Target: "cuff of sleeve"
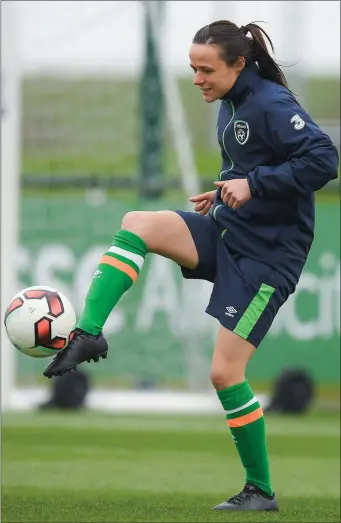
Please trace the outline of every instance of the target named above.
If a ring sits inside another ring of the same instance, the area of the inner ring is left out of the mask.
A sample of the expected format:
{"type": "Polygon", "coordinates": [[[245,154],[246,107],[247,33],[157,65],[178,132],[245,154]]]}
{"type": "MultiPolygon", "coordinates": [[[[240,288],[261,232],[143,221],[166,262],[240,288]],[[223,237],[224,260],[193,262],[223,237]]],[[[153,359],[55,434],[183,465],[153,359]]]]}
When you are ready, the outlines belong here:
{"type": "Polygon", "coordinates": [[[252,170],[247,176],[247,180],[250,190],[252,198],[258,196],[258,193],[254,177],[254,173],[252,170]]]}

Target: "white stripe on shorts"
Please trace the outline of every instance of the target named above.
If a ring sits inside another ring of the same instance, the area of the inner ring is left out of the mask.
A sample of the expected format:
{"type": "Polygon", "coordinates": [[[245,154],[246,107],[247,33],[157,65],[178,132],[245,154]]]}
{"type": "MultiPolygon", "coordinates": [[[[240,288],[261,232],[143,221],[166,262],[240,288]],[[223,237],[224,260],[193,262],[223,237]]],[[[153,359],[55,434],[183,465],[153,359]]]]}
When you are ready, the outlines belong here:
{"type": "Polygon", "coordinates": [[[109,252],[113,252],[134,262],[139,268],[141,270],[142,267],[144,262],[144,257],[140,255],[125,250],[116,246],[112,246],[109,248],[109,252]]]}
{"type": "Polygon", "coordinates": [[[227,411],[226,409],[225,413],[228,414],[232,414],[236,412],[240,411],[250,406],[258,401],[257,397],[255,396],[245,404],[235,409],[229,410],[227,411]]]}

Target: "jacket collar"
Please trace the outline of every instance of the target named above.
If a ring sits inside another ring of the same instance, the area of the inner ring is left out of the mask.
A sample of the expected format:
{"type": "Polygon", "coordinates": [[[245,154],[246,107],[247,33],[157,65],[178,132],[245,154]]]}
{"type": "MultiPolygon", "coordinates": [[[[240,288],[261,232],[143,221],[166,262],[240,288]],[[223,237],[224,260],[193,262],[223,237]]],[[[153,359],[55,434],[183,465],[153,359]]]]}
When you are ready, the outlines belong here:
{"type": "Polygon", "coordinates": [[[239,75],[233,86],[226,95],[221,98],[221,100],[230,100],[234,105],[238,105],[250,95],[254,91],[257,86],[262,80],[257,66],[253,65],[250,67],[245,67],[239,75]]]}

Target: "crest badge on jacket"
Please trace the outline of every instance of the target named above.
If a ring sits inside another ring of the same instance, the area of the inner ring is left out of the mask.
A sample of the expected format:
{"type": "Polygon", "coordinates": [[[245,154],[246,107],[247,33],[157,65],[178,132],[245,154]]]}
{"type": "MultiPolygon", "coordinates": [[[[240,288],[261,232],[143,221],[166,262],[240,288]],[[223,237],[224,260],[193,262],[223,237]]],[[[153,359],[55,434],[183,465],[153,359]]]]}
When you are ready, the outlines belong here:
{"type": "Polygon", "coordinates": [[[241,145],[244,145],[247,141],[249,137],[250,133],[249,125],[247,122],[240,120],[236,120],[234,123],[234,131],[237,142],[241,145]]]}

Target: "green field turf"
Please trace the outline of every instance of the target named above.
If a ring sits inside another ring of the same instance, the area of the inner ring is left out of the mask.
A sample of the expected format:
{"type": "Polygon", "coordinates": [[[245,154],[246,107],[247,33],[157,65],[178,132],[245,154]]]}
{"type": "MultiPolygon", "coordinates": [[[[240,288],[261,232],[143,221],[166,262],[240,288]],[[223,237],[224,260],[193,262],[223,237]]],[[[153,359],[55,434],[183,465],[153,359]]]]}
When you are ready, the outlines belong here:
{"type": "Polygon", "coordinates": [[[2,441],[2,522],[106,522],[137,521],[141,522],[228,521],[285,521],[340,522],[340,413],[311,414],[298,417],[267,415],[268,427],[268,442],[274,487],[281,507],[280,513],[216,513],[211,510],[212,506],[240,490],[243,484],[243,472],[223,417],[161,416],[128,416],[93,413],[8,413],[3,416],[2,441]]]}

